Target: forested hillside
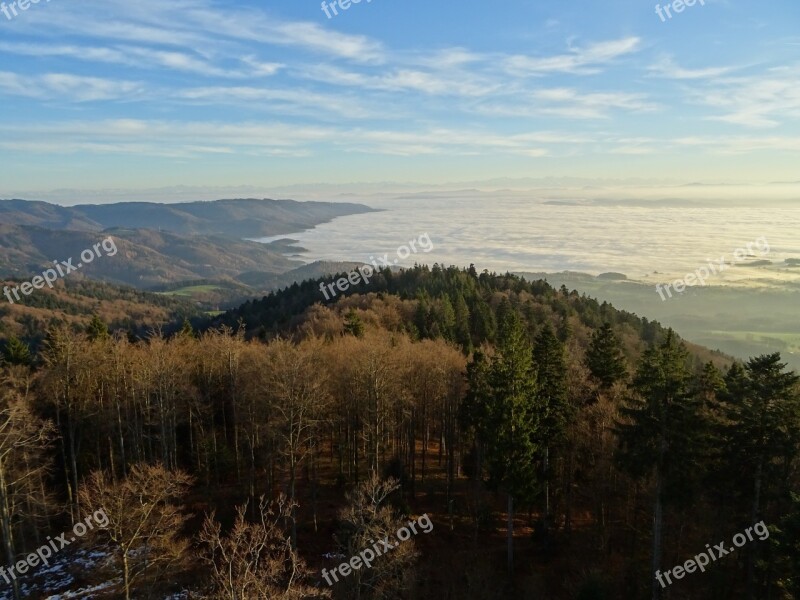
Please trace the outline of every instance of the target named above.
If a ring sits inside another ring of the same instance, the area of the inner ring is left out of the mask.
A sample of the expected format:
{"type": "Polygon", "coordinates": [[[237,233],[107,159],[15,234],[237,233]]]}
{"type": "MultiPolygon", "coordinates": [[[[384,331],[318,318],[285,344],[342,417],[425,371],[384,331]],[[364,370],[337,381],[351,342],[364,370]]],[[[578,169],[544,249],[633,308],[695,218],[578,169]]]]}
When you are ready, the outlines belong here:
{"type": "Polygon", "coordinates": [[[339,216],[369,212],[375,210],[363,205],[348,203],[314,202],[298,202],[290,200],[250,199],[231,199],[225,200],[164,204],[145,202],[126,202],[107,204],[89,204],[67,207],[38,201],[8,200],[0,203],[0,222],[11,225],[26,225],[55,230],[68,230],[98,232],[111,228],[151,229],[185,235],[217,235],[239,240],[245,237],[262,237],[286,234],[304,230],[339,216]]]}
{"type": "Polygon", "coordinates": [[[512,276],[433,266],[395,272],[385,270],[326,304],[316,279],[231,310],[199,333],[186,324],[177,334],[134,341],[94,320],[88,328],[54,327],[35,356],[18,341],[3,344],[0,416],[0,523],[5,561],[10,566],[42,545],[45,530],[55,536],[103,509],[109,524],[92,530],[58,555],[73,557],[56,583],[35,569],[13,581],[17,593],[93,589],[97,598],[319,598],[354,599],[647,598],[662,593],[654,570],[664,571],[762,521],[770,532],[709,565],[707,576],[674,578],[664,596],[676,598],[790,598],[799,593],[800,498],[796,497],[800,443],[800,389],[777,355],[758,356],[744,364],[687,344],[655,323],[572,292],[512,276]],[[340,565],[427,516],[432,525],[349,573],[340,565]]]}
{"type": "MultiPolygon", "coordinates": [[[[266,274],[283,273],[297,266],[299,262],[290,260],[268,245],[213,236],[196,236],[190,237],[154,230],[117,228],[104,231],[102,237],[112,239],[119,252],[86,266],[85,273],[96,279],[146,289],[160,284],[215,277],[219,280],[232,280],[241,273],[258,269],[266,274]]],[[[65,259],[79,256],[81,251],[102,239],[94,232],[43,229],[38,227],[19,227],[0,225],[0,276],[29,277],[30,273],[47,268],[55,257],[65,259]]]]}
{"type": "MultiPolygon", "coordinates": [[[[91,280],[77,274],[71,278],[56,282],[53,289],[45,288],[24,298],[24,303],[10,303],[4,299],[0,304],[0,341],[15,336],[33,348],[38,348],[51,328],[63,326],[75,331],[81,331],[88,327],[94,318],[98,318],[114,331],[122,331],[133,339],[146,337],[153,329],[162,328],[169,330],[179,327],[185,318],[200,323],[205,316],[195,305],[184,299],[151,293],[91,280]]],[[[0,288],[17,285],[17,282],[0,280],[0,288]]]]}
{"type": "MultiPolygon", "coordinates": [[[[549,319],[563,342],[574,334],[586,339],[580,332],[610,323],[623,327],[637,339],[630,344],[652,343],[664,330],[657,322],[623,311],[563,287],[558,291],[543,280],[532,281],[510,274],[478,273],[472,265],[469,269],[435,266],[398,270],[380,269],[366,282],[362,281],[339,293],[339,297],[374,294],[380,301],[390,297],[402,300],[403,314],[396,322],[387,324],[414,337],[441,338],[456,344],[467,354],[485,342],[494,343],[497,339],[498,327],[497,308],[502,297],[509,297],[530,324],[541,323],[549,319]]],[[[270,294],[259,300],[248,301],[237,309],[229,311],[212,321],[213,326],[226,325],[233,328],[243,325],[248,332],[254,332],[263,337],[294,330],[299,324],[315,320],[313,306],[329,304],[321,290],[321,282],[328,283],[346,277],[348,273],[340,273],[325,279],[306,280],[270,294]]],[[[729,358],[692,345],[694,355],[703,362],[713,359],[724,363],[729,358]]]]}

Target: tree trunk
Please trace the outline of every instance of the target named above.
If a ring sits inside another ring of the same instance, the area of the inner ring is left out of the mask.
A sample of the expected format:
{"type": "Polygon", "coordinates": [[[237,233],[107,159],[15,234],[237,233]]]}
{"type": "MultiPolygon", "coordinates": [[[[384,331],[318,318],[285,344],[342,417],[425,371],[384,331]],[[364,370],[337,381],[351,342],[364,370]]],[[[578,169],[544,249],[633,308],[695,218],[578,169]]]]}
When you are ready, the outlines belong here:
{"type": "MultiPolygon", "coordinates": [[[[0,470],[0,524],[2,527],[2,536],[4,543],[4,548],[6,556],[7,564],[13,565],[15,561],[13,534],[8,498],[8,490],[6,485],[4,472],[0,470]]],[[[16,578],[12,578],[12,583],[13,593],[15,600],[20,600],[21,597],[18,583],[16,578]]]]}
{"type": "Polygon", "coordinates": [[[428,450],[429,432],[427,417],[427,405],[423,406],[422,419],[423,419],[422,426],[422,434],[423,438],[422,451],[421,478],[421,482],[424,486],[426,471],[426,462],[428,450]]]}
{"type": "Polygon", "coordinates": [[[128,556],[127,550],[123,548],[123,580],[125,595],[126,600],[131,600],[130,591],[131,586],[130,581],[130,572],[128,556]]]}
{"type": "Polygon", "coordinates": [[[293,550],[297,550],[297,519],[295,499],[296,477],[296,464],[294,460],[294,456],[293,453],[290,462],[290,474],[289,495],[291,510],[291,546],[293,550]]]}
{"type": "MultiPolygon", "coordinates": [[[[756,524],[759,520],[761,491],[763,472],[763,458],[759,457],[754,480],[754,494],[751,517],[751,523],[756,524]]],[[[752,600],[756,597],[755,592],[755,554],[757,545],[753,545],[748,549],[747,564],[747,570],[746,593],[747,600],[752,600]]]]}
{"type": "Polygon", "coordinates": [[[548,446],[545,450],[544,465],[543,464],[545,483],[545,507],[543,525],[544,541],[545,547],[549,546],[549,525],[551,516],[550,513],[550,478],[549,474],[550,464],[550,449],[548,446]]]}
{"type": "Polygon", "coordinates": [[[656,470],[656,487],[654,511],[653,526],[652,573],[652,600],[659,600],[661,597],[661,587],[654,575],[661,569],[661,556],[663,517],[662,492],[662,478],[660,468],[656,470]]]}
{"type": "Polygon", "coordinates": [[[571,535],[572,521],[572,489],[573,467],[573,454],[571,449],[568,454],[567,464],[565,472],[565,518],[564,529],[567,536],[571,535]]]}
{"type": "Polygon", "coordinates": [[[318,532],[318,474],[317,457],[315,452],[316,448],[315,442],[311,443],[310,457],[312,481],[312,508],[315,534],[318,532]]]}
{"type": "Polygon", "coordinates": [[[69,458],[71,469],[72,486],[75,491],[74,496],[75,513],[72,519],[73,523],[80,518],[80,499],[77,493],[79,488],[78,481],[77,456],[77,452],[75,439],[77,435],[76,432],[77,427],[73,425],[73,416],[70,412],[68,416],[69,446],[69,458]]]}
{"type": "Polygon", "coordinates": [[[513,578],[514,570],[514,559],[513,555],[514,549],[514,544],[513,540],[514,532],[514,504],[513,497],[510,493],[508,496],[508,506],[507,535],[507,548],[508,570],[509,577],[513,578]]]}

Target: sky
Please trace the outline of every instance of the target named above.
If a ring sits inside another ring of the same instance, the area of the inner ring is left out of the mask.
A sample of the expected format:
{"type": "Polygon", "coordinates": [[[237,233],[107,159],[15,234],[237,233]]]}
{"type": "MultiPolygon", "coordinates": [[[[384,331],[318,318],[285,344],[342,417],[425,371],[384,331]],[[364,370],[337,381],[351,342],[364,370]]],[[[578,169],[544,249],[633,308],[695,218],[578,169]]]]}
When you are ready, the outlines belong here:
{"type": "Polygon", "coordinates": [[[0,198],[103,194],[102,190],[223,190],[300,185],[411,182],[435,185],[497,179],[560,177],[682,183],[747,184],[797,181],[800,150],[800,4],[795,0],[756,3],[739,0],[699,0],[668,18],[662,4],[636,0],[506,0],[489,2],[442,0],[374,0],[323,10],[319,0],[214,1],[210,0],[42,0],[23,9],[5,0],[0,11],[0,198]]]}

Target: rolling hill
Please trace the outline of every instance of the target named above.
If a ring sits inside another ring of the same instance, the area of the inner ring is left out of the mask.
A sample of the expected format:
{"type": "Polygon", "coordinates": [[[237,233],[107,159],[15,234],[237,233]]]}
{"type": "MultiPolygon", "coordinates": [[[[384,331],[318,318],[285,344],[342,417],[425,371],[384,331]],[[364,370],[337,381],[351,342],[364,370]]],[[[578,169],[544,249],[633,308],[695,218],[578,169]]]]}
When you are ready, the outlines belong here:
{"type": "Polygon", "coordinates": [[[225,200],[167,204],[132,202],[98,205],[81,205],[65,207],[38,201],[16,200],[0,200],[0,223],[12,225],[28,225],[57,230],[98,231],[116,227],[159,230],[186,235],[214,235],[240,239],[273,236],[305,230],[338,217],[376,211],[366,206],[352,203],[300,202],[289,200],[251,199],[225,200]]]}

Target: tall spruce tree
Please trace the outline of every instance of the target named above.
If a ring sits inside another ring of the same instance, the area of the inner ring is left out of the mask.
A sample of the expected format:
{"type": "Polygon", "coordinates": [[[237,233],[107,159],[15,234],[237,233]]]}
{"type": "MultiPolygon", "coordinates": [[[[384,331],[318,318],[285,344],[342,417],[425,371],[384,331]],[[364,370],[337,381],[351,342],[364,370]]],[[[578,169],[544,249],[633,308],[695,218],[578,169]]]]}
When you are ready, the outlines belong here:
{"type": "Polygon", "coordinates": [[[550,489],[552,452],[560,444],[563,439],[571,413],[567,397],[567,389],[566,385],[567,375],[565,349],[549,324],[545,324],[537,336],[534,345],[533,356],[538,388],[537,405],[533,409],[538,412],[541,424],[540,433],[543,452],[542,462],[545,487],[544,534],[545,541],[549,540],[549,528],[551,516],[550,489]]]}
{"type": "Polygon", "coordinates": [[[536,494],[536,479],[535,464],[542,449],[536,444],[540,436],[541,417],[535,409],[537,405],[536,380],[532,348],[517,311],[506,306],[501,323],[498,352],[486,369],[478,364],[469,370],[470,384],[469,406],[465,412],[471,416],[470,421],[485,449],[485,463],[490,487],[504,491],[507,495],[508,503],[507,549],[509,574],[513,574],[513,538],[515,502],[530,503],[536,494]]]}
{"type": "Polygon", "coordinates": [[[487,341],[492,342],[495,338],[497,330],[497,320],[488,303],[479,296],[477,296],[472,308],[471,312],[474,318],[473,323],[473,330],[476,339],[476,343],[487,341]]]}
{"type": "Polygon", "coordinates": [[[474,462],[471,466],[474,485],[473,491],[474,521],[474,538],[477,543],[480,521],[478,508],[481,488],[483,481],[485,448],[487,443],[487,437],[491,432],[489,417],[493,400],[493,394],[490,383],[490,375],[491,363],[483,352],[479,350],[474,352],[472,359],[467,366],[467,378],[468,386],[459,410],[459,424],[462,430],[472,442],[472,455],[474,462]]]}
{"type": "Polygon", "coordinates": [[[605,323],[601,328],[593,333],[586,359],[587,365],[592,375],[599,383],[602,389],[607,389],[611,387],[617,382],[625,378],[627,374],[626,361],[619,341],[609,323],[605,323]]]}
{"type": "Polygon", "coordinates": [[[537,385],[531,345],[520,318],[515,309],[505,311],[500,325],[497,357],[492,366],[490,380],[494,395],[494,402],[490,412],[491,433],[487,447],[487,462],[491,483],[508,493],[508,572],[513,573],[513,526],[515,498],[522,503],[530,503],[535,495],[536,485],[535,460],[541,449],[536,443],[540,435],[541,417],[536,411],[537,401],[537,385]]]}
{"type": "MultiPolygon", "coordinates": [[[[618,425],[619,446],[616,458],[622,468],[637,479],[646,479],[652,476],[654,481],[652,560],[652,573],[658,573],[661,568],[664,506],[666,502],[683,499],[693,489],[700,472],[699,442],[705,430],[701,417],[700,404],[692,384],[692,374],[689,367],[689,355],[683,344],[679,344],[673,332],[669,330],[665,340],[660,346],[649,348],[643,355],[634,378],[630,397],[620,412],[628,419],[618,425]]],[[[661,585],[653,576],[651,595],[653,600],[661,599],[661,585]]]]}
{"type": "MultiPolygon", "coordinates": [[[[749,494],[745,495],[749,505],[749,520],[751,524],[761,522],[768,501],[787,493],[789,466],[797,458],[800,447],[800,393],[796,373],[787,371],[779,353],[754,357],[745,364],[743,373],[738,369],[728,374],[729,455],[732,467],[742,473],[749,482],[749,494]]],[[[756,598],[756,565],[761,545],[752,544],[748,547],[747,566],[747,599],[756,598]]]]}
{"type": "Polygon", "coordinates": [[[455,340],[467,354],[472,352],[472,342],[470,328],[470,313],[469,308],[463,294],[459,292],[456,296],[454,308],[455,312],[455,340]]]}
{"type": "Polygon", "coordinates": [[[443,294],[440,301],[440,309],[438,312],[438,319],[440,331],[443,337],[449,341],[453,341],[455,337],[456,314],[451,301],[447,294],[443,294]]]}
{"type": "Polygon", "coordinates": [[[430,336],[429,316],[430,311],[428,300],[426,294],[420,293],[417,297],[417,304],[414,316],[414,324],[421,339],[426,338],[430,336]]]}

